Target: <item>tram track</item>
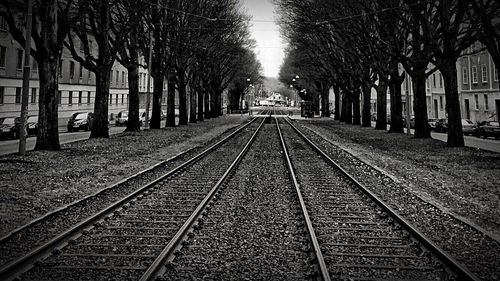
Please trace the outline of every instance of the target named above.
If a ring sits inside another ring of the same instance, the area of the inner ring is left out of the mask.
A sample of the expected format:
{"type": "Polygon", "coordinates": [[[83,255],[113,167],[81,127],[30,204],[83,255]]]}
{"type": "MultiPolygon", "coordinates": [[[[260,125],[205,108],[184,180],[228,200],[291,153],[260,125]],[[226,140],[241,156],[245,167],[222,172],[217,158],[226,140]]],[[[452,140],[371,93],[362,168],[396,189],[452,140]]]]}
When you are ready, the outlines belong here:
{"type": "MultiPolygon", "coordinates": [[[[140,219],[129,221],[115,225],[109,225],[107,221],[113,221],[132,204],[144,201],[143,206],[151,206],[147,198],[165,195],[167,199],[177,194],[172,190],[176,187],[186,187],[187,198],[192,198],[195,202],[199,197],[199,186],[186,181],[186,168],[192,172],[193,181],[198,181],[199,185],[209,185],[214,179],[205,176],[219,172],[225,166],[221,163],[227,163],[241,147],[244,138],[248,138],[249,128],[259,126],[252,121],[220,141],[163,176],[141,187],[131,194],[119,200],[100,212],[74,226],[20,258],[2,267],[0,271],[3,280],[11,280],[29,269],[34,269],[23,275],[22,279],[33,280],[80,280],[84,279],[97,281],[97,277],[103,278],[103,275],[94,273],[86,274],[79,272],[95,269],[99,272],[114,268],[121,272],[128,271],[121,268],[129,266],[132,271],[140,271],[141,265],[134,269],[128,261],[126,266],[120,263],[124,258],[128,260],[129,256],[120,254],[100,253],[105,251],[99,247],[106,244],[107,239],[114,239],[115,234],[105,233],[111,229],[119,232],[125,230],[146,231],[140,234],[133,233],[123,234],[130,239],[153,239],[144,245],[162,245],[162,241],[157,241],[153,243],[156,237],[152,232],[149,236],[147,231],[161,231],[162,227],[158,228],[151,225],[147,226],[147,221],[162,222],[171,222],[167,219],[172,213],[163,213],[159,210],[151,208],[151,212],[158,211],[160,219],[156,221],[157,215],[147,212],[149,207],[145,207],[135,215],[140,219]],[[76,245],[99,246],[89,253],[69,252],[76,245]],[[98,233],[103,240],[79,243],[93,233],[98,233]],[[99,266],[103,259],[107,260],[116,258],[118,266],[111,264],[99,266]],[[71,273],[78,275],[58,276],[57,266],[61,266],[66,274],[71,273]],[[72,261],[78,256],[81,264],[72,261]],[[164,194],[155,193],[157,189],[163,190],[164,194]],[[47,278],[46,273],[57,274],[47,278]],[[109,226],[103,230],[102,226],[109,226]]],[[[139,256],[138,264],[143,264],[140,258],[151,259],[151,255],[139,256]]],[[[122,234],[122,241],[126,246],[128,239],[123,240],[122,234]]],[[[158,239],[166,238],[159,234],[158,239]]],[[[111,274],[116,280],[116,273],[111,274]]],[[[158,204],[167,203],[167,201],[159,202],[158,204]]],[[[179,200],[184,197],[179,194],[179,200]]],[[[124,216],[130,215],[126,212],[124,216]]]]}
{"type": "Polygon", "coordinates": [[[289,121],[281,125],[286,145],[290,148],[290,158],[297,175],[297,179],[304,192],[307,205],[310,209],[313,222],[329,273],[337,280],[479,280],[466,268],[428,239],[395,212],[368,189],[351,176],[294,126],[289,121]]]}

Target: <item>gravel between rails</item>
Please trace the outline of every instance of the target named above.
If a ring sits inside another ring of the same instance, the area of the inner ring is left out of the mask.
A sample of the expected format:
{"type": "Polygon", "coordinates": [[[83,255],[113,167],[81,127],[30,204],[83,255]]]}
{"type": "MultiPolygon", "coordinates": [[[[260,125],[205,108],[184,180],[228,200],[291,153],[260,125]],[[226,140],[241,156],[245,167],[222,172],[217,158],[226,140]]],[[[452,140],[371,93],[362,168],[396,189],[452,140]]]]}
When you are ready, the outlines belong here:
{"type": "Polygon", "coordinates": [[[91,197],[76,204],[65,210],[33,224],[21,231],[0,242],[0,265],[4,265],[16,258],[26,253],[65,230],[71,226],[96,213],[113,202],[127,195],[134,191],[139,187],[153,180],[166,173],[232,132],[235,130],[235,126],[231,126],[221,134],[207,141],[205,145],[196,147],[191,151],[179,158],[159,166],[124,183],[102,192],[95,197],[91,197]]]}
{"type": "Polygon", "coordinates": [[[308,124],[300,122],[294,122],[302,131],[306,135],[330,156],[333,160],[337,162],[360,182],[369,188],[397,212],[425,235],[467,267],[477,276],[484,280],[500,280],[500,243],[474,228],[450,215],[424,200],[413,192],[403,183],[398,183],[388,176],[332,143],[325,140],[325,138],[310,130],[308,124]]]}
{"type": "Polygon", "coordinates": [[[115,278],[111,280],[138,280],[143,273],[139,269],[145,271],[161,251],[162,246],[146,253],[141,247],[137,247],[132,253],[122,246],[145,245],[165,245],[169,241],[207,193],[222,175],[246,143],[259,124],[255,122],[236,135],[211,153],[170,178],[165,179],[151,187],[148,192],[142,194],[123,206],[123,209],[115,212],[102,222],[72,241],[68,247],[62,248],[58,254],[50,256],[22,276],[22,280],[81,280],[83,274],[86,279],[101,280],[108,280],[112,273],[120,274],[120,279],[115,278]],[[121,251],[115,251],[102,255],[95,252],[101,252],[114,246],[121,246],[121,251]],[[103,275],[94,275],[95,267],[100,267],[103,275]],[[73,269],[78,270],[79,274],[75,275],[73,269]],[[83,269],[89,269],[87,273],[83,269]]]}
{"type": "Polygon", "coordinates": [[[209,210],[200,225],[174,260],[163,277],[166,280],[312,280],[313,267],[310,262],[311,258],[310,246],[295,192],[284,162],[275,124],[265,124],[249,151],[230,178],[224,185],[220,196],[209,210]]]}

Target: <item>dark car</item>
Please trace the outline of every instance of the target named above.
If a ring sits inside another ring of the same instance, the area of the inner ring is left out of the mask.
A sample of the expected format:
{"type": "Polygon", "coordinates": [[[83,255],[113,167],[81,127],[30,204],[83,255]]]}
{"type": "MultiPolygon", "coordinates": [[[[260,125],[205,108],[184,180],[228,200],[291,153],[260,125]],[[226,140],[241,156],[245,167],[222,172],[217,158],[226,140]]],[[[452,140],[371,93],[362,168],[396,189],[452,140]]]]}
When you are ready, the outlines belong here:
{"type": "Polygon", "coordinates": [[[67,126],[68,132],[76,131],[81,130],[89,131],[92,128],[93,114],[92,112],[75,112],[70,118],[67,126]]]}
{"type": "Polygon", "coordinates": [[[27,131],[28,135],[36,135],[38,130],[38,116],[28,116],[27,123],[27,131]]]}
{"type": "Polygon", "coordinates": [[[19,137],[19,117],[2,117],[4,118],[0,118],[0,136],[3,137],[7,137],[15,139],[19,137]]]}
{"type": "Polygon", "coordinates": [[[117,126],[125,126],[127,124],[128,120],[128,111],[121,111],[117,114],[115,124],[117,126]]]}
{"type": "Polygon", "coordinates": [[[448,119],[440,119],[436,122],[435,126],[435,130],[436,132],[445,133],[448,131],[448,119]]]}
{"type": "Polygon", "coordinates": [[[462,129],[464,135],[474,134],[476,131],[476,124],[474,124],[471,120],[467,119],[461,119],[462,129]]]}
{"type": "Polygon", "coordinates": [[[429,118],[428,121],[429,126],[431,130],[435,130],[436,129],[436,125],[439,120],[438,118],[429,118]]]}
{"type": "Polygon", "coordinates": [[[476,130],[476,136],[479,137],[483,136],[485,138],[490,137],[494,137],[495,139],[499,139],[500,137],[500,122],[496,121],[485,121],[481,122],[476,130]]]}

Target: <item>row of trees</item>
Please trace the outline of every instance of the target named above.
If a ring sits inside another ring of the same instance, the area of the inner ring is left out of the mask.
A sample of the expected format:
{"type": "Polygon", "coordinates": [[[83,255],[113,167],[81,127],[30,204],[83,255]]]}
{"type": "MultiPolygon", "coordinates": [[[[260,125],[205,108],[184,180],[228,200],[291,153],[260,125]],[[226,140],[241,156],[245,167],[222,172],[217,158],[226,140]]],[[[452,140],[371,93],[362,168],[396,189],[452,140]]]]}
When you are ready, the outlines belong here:
{"type": "Polygon", "coordinates": [[[328,90],[333,87],[335,95],[335,118],[348,123],[371,126],[370,98],[372,87],[377,91],[377,116],[376,129],[386,130],[387,102],[387,90],[390,94],[390,132],[403,133],[401,86],[407,73],[412,79],[414,95],[415,138],[430,138],[428,122],[425,85],[427,77],[437,70],[443,74],[449,129],[447,146],[464,146],[458,91],[456,61],[464,54],[469,46],[479,40],[485,45],[492,56],[496,67],[500,67],[500,2],[496,0],[343,0],[336,1],[320,0],[276,0],[279,9],[281,30],[290,45],[280,75],[280,80],[289,84],[291,77],[298,75],[300,88],[308,88],[323,101],[322,114],[328,117],[328,90]]]}
{"type": "MultiPolygon", "coordinates": [[[[220,116],[222,112],[222,94],[226,88],[235,87],[243,77],[252,77],[255,81],[260,75],[260,65],[251,49],[253,44],[249,34],[249,16],[241,12],[239,0],[38,0],[34,0],[32,39],[34,46],[30,53],[37,63],[40,83],[39,100],[39,128],[35,149],[60,150],[58,135],[58,105],[57,101],[58,83],[58,69],[63,48],[67,48],[75,61],[94,73],[96,78],[96,95],[94,107],[94,120],[90,137],[109,138],[108,123],[108,104],[111,70],[116,60],[128,69],[129,93],[129,120],[126,131],[140,131],[139,114],[139,67],[149,67],[153,80],[151,128],[160,128],[161,109],[164,81],[168,81],[167,114],[166,126],[175,126],[175,99],[178,94],[179,108],[179,124],[184,125],[220,116]],[[145,65],[140,65],[140,55],[144,57],[145,65]]],[[[7,0],[0,3],[0,15],[6,19],[13,38],[23,46],[26,39],[23,24],[19,22],[19,16],[25,12],[27,0],[7,0]]]]}

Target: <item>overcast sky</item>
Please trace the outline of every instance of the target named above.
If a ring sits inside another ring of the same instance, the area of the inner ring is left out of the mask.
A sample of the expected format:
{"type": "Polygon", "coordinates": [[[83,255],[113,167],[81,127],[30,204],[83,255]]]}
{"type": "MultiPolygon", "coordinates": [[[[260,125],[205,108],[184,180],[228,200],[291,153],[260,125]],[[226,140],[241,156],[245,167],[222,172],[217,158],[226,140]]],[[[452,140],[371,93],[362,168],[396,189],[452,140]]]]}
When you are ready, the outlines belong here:
{"type": "Polygon", "coordinates": [[[243,9],[247,10],[248,13],[253,16],[253,20],[251,22],[251,30],[252,36],[256,41],[257,45],[255,49],[258,59],[261,63],[263,68],[264,76],[271,77],[277,77],[284,55],[284,48],[280,36],[278,26],[274,23],[275,17],[275,13],[274,6],[270,0],[241,0],[243,4],[243,9]]]}

